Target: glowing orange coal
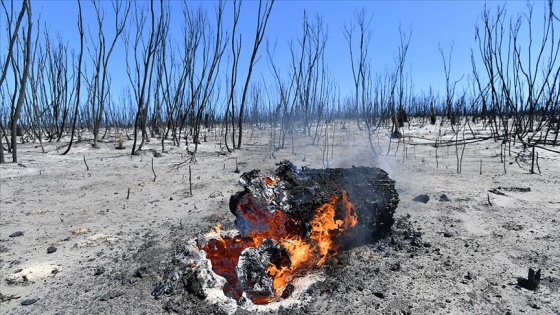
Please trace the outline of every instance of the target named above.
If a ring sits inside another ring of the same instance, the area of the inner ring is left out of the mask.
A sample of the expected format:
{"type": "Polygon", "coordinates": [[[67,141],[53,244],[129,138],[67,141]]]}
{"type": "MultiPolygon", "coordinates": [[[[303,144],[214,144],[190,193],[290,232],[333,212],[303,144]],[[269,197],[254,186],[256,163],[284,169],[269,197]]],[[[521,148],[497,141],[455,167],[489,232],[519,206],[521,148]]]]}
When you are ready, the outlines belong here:
{"type": "Polygon", "coordinates": [[[316,209],[313,218],[310,223],[311,227],[311,231],[307,237],[289,237],[280,239],[280,243],[287,249],[290,255],[291,265],[278,268],[273,265],[269,266],[268,271],[274,280],[274,289],[277,291],[283,289],[293,278],[314,268],[321,266],[330,258],[336,255],[337,251],[340,246],[334,239],[343,231],[354,226],[358,223],[355,207],[348,201],[347,193],[343,192],[342,197],[332,196],[330,201],[316,209]],[[337,205],[341,205],[344,211],[344,216],[340,219],[336,219],[336,209],[337,205]]]}
{"type": "MultiPolygon", "coordinates": [[[[227,284],[224,288],[225,294],[239,299],[242,293],[237,285],[237,280],[236,268],[242,251],[247,248],[260,246],[267,239],[272,239],[282,246],[289,253],[289,260],[276,264],[269,263],[266,272],[273,280],[274,295],[267,297],[253,297],[253,303],[264,304],[276,300],[281,296],[284,289],[294,278],[322,265],[337,254],[340,245],[337,238],[345,231],[355,226],[358,222],[355,206],[349,201],[347,191],[342,191],[341,196],[331,196],[330,201],[314,210],[311,221],[305,223],[279,210],[260,209],[249,193],[237,206],[237,210],[242,214],[244,218],[258,227],[247,236],[221,237],[219,224],[211,233],[209,241],[202,246],[212,264],[213,271],[227,280],[227,284]]],[[[269,186],[277,185],[277,179],[266,177],[263,181],[269,186]]]]}

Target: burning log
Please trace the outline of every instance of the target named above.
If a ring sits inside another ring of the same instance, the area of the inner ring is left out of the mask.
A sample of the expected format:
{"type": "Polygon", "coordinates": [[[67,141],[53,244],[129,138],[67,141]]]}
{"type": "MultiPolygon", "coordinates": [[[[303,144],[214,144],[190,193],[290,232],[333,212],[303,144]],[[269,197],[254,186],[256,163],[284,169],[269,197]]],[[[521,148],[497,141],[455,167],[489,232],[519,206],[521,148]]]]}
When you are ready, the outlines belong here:
{"type": "Polygon", "coordinates": [[[273,173],[265,175],[256,170],[242,174],[240,182],[245,189],[231,197],[229,207],[235,218],[235,222],[238,232],[222,233],[219,225],[211,232],[197,238],[195,246],[190,245],[183,248],[176,257],[177,267],[168,279],[157,286],[153,293],[155,297],[177,291],[177,281],[172,279],[183,278],[184,289],[202,298],[207,297],[205,291],[214,284],[220,286],[225,296],[235,301],[248,299],[257,304],[263,304],[287,297],[294,291],[291,281],[324,264],[337,255],[338,250],[371,243],[389,233],[394,222],[393,215],[399,201],[394,184],[386,172],[378,168],[360,167],[321,170],[304,168],[298,171],[294,165],[287,161],[281,163],[273,173]],[[188,269],[204,268],[205,272],[193,272],[188,269]],[[202,283],[194,285],[193,280],[202,283]]]}
{"type": "MultiPolygon", "coordinates": [[[[255,217],[262,214],[257,210],[265,206],[269,211],[265,216],[278,210],[286,214],[297,223],[310,222],[316,209],[330,202],[333,196],[337,198],[349,198],[357,211],[358,223],[354,230],[360,230],[349,240],[356,245],[370,243],[374,240],[387,234],[394,222],[393,215],[399,201],[397,192],[394,187],[395,182],[389,178],[387,173],[381,169],[368,167],[354,167],[347,169],[315,169],[303,168],[299,173],[291,162],[282,162],[272,176],[260,175],[257,169],[242,175],[240,181],[245,190],[234,195],[230,200],[230,210],[236,217],[236,225],[242,235],[250,234],[254,230],[261,230],[268,227],[267,220],[246,226],[249,217],[256,219],[264,219],[255,217]]],[[[337,216],[343,215],[337,212],[337,216]]],[[[278,218],[279,214],[273,217],[278,218]]]]}

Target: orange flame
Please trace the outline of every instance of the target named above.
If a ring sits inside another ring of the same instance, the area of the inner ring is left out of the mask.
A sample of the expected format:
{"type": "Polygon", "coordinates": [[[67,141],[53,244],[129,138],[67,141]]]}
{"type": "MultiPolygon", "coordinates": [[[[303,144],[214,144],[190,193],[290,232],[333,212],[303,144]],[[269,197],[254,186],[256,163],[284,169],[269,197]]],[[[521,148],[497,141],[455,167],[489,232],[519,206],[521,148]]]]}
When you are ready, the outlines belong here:
{"type": "Polygon", "coordinates": [[[339,200],[338,196],[332,196],[330,201],[316,209],[311,225],[310,241],[299,237],[282,239],[281,244],[286,248],[289,253],[292,264],[279,269],[273,265],[269,265],[268,272],[274,279],[274,289],[277,290],[281,289],[302,272],[311,269],[322,266],[329,259],[336,255],[340,245],[334,241],[334,237],[338,235],[344,230],[355,226],[358,221],[355,207],[348,199],[346,191],[343,191],[341,205],[344,211],[344,217],[341,219],[335,219],[336,211],[336,207],[339,200]]]}
{"type": "MultiPolygon", "coordinates": [[[[310,270],[321,266],[328,260],[336,255],[340,246],[335,239],[344,231],[355,226],[358,222],[356,208],[348,199],[347,191],[342,191],[341,197],[332,196],[330,201],[316,209],[310,222],[310,232],[302,236],[302,222],[298,222],[282,211],[259,211],[252,202],[252,196],[248,195],[245,202],[239,204],[238,209],[245,218],[251,222],[265,224],[266,228],[254,231],[247,237],[238,236],[232,237],[226,237],[216,236],[201,248],[207,252],[207,257],[211,260],[214,272],[225,277],[228,283],[224,289],[225,293],[234,291],[237,280],[235,268],[242,250],[248,247],[258,247],[267,238],[275,240],[285,248],[289,254],[291,264],[279,266],[270,263],[267,269],[268,275],[273,278],[273,287],[276,293],[272,297],[255,298],[254,303],[262,304],[270,302],[280,297],[286,285],[296,277],[310,270]]],[[[277,181],[268,177],[264,180],[268,186],[275,185],[277,181]]],[[[217,225],[210,234],[220,233],[220,225],[217,225]]],[[[234,297],[239,298],[242,294],[239,292],[233,292],[234,297]]]]}

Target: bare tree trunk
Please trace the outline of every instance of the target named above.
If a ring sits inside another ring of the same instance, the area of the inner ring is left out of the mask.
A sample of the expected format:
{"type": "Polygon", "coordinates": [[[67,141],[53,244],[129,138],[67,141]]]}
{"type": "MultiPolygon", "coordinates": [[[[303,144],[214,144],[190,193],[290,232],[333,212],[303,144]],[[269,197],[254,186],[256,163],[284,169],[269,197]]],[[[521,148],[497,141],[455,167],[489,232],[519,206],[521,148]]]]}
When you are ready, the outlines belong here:
{"type": "Polygon", "coordinates": [[[451,60],[454,44],[455,43],[451,43],[448,57],[446,60],[444,53],[443,48],[439,47],[439,50],[442,57],[445,77],[446,81],[446,112],[447,118],[450,122],[453,129],[456,122],[455,114],[452,107],[457,83],[458,83],[462,80],[463,76],[459,79],[453,82],[450,81],[451,64],[451,60]]]}
{"type": "Polygon", "coordinates": [[[18,122],[22,106],[25,100],[27,83],[30,65],[31,50],[32,20],[31,6],[29,0],[24,0],[22,4],[22,11],[25,10],[27,15],[27,34],[25,38],[25,45],[23,53],[24,54],[23,67],[23,72],[19,81],[19,89],[17,102],[13,108],[11,120],[11,133],[12,155],[12,159],[13,163],[17,163],[17,132],[18,122]]]}
{"type": "MultiPolygon", "coordinates": [[[[136,151],[141,149],[148,136],[146,126],[148,118],[147,116],[151,93],[151,89],[153,73],[157,51],[165,40],[166,32],[169,26],[169,9],[164,5],[163,0],[160,0],[159,10],[154,9],[154,0],[150,0],[150,31],[147,44],[143,44],[142,36],[146,20],[145,11],[136,5],[133,18],[135,22],[136,33],[133,37],[134,41],[131,46],[128,36],[124,36],[125,41],[126,61],[127,74],[129,78],[134,94],[137,107],[134,125],[134,139],[131,151],[132,155],[136,154],[136,151]],[[142,138],[138,148],[136,147],[139,128],[142,133],[142,138]],[[134,66],[130,66],[130,54],[134,59],[134,66]],[[156,10],[159,15],[156,21],[156,10]]],[[[134,33],[128,32],[129,36],[134,33]]]]}
{"type": "Polygon", "coordinates": [[[82,13],[81,4],[80,0],[78,0],[78,29],[80,37],[80,50],[78,60],[78,69],[75,76],[76,78],[76,97],[74,111],[73,120],[71,130],[71,134],[70,141],[67,148],[62,155],[66,155],[70,150],[73,143],[78,115],[78,111],[80,102],[81,78],[82,69],[81,71],[82,62],[84,47],[83,42],[84,34],[82,20],[82,13]]]}
{"type": "Polygon", "coordinates": [[[238,118],[238,130],[237,149],[241,148],[242,141],[243,127],[243,119],[247,93],[250,81],[253,68],[257,61],[256,57],[261,43],[264,37],[265,32],[268,21],[274,2],[274,0],[272,0],[266,4],[264,8],[262,8],[262,0],[260,0],[259,5],[257,21],[257,26],[253,48],[246,79],[241,100],[239,113],[238,118]]]}
{"type": "Polygon", "coordinates": [[[124,30],[131,6],[132,1],[126,1],[124,12],[121,18],[122,2],[116,0],[112,4],[115,15],[115,32],[107,50],[107,44],[105,34],[103,31],[104,18],[105,16],[104,12],[100,7],[100,2],[93,1],[93,5],[95,9],[98,29],[98,38],[97,43],[93,43],[93,57],[94,72],[90,80],[90,84],[92,96],[90,100],[93,126],[93,147],[97,147],[101,123],[104,115],[105,106],[109,93],[108,66],[111,55],[118,39],[124,30]]]}
{"type": "MultiPolygon", "coordinates": [[[[13,5],[10,14],[6,6],[6,2],[2,2],[2,6],[4,9],[5,15],[7,18],[7,23],[8,35],[10,39],[7,56],[2,69],[0,79],[0,87],[1,87],[7,75],[11,63],[13,66],[14,58],[14,46],[16,43],[22,20],[26,11],[26,5],[27,1],[22,2],[22,7],[19,13],[13,29],[11,27],[13,20],[13,5]]],[[[2,137],[5,137],[8,148],[8,152],[11,153],[11,148],[12,146],[7,136],[8,134],[0,121],[0,128],[3,134],[2,137]]],[[[0,148],[2,152],[0,154],[0,163],[5,163],[4,150],[1,139],[0,140],[0,148]]],[[[11,121],[7,127],[11,129],[11,121]]],[[[10,114],[10,122],[12,118],[12,114],[10,114]]],[[[12,107],[11,113],[13,113],[13,105],[12,107]]],[[[12,106],[13,102],[14,98],[12,98],[12,106]]],[[[15,98],[15,92],[14,95],[15,98]]]]}
{"type": "Polygon", "coordinates": [[[233,0],[233,22],[231,44],[232,55],[231,78],[230,78],[228,102],[226,106],[225,121],[225,128],[224,141],[227,151],[231,153],[236,147],[235,136],[235,102],[234,98],[237,79],[239,57],[241,50],[241,35],[239,36],[239,40],[236,41],[237,32],[236,32],[239,19],[242,1],[233,0]],[[229,120],[231,116],[232,130],[232,148],[230,149],[228,142],[229,120]]]}
{"type": "MultiPolygon", "coordinates": [[[[39,115],[39,105],[38,86],[43,83],[43,79],[42,72],[44,71],[44,67],[38,64],[45,64],[40,56],[37,62],[37,55],[44,55],[40,53],[37,53],[39,34],[39,29],[37,29],[37,35],[35,45],[35,52],[34,50],[31,63],[32,67],[29,76],[31,95],[30,97],[26,99],[27,111],[29,118],[30,127],[33,133],[38,139],[41,147],[42,153],[45,153],[42,138],[42,130],[41,115],[39,115]]],[[[61,74],[64,70],[59,69],[61,74]]],[[[61,66],[60,62],[58,65],[61,66]]]]}
{"type": "Polygon", "coordinates": [[[221,1],[217,4],[216,13],[216,29],[213,31],[209,28],[207,16],[203,14],[199,14],[195,17],[190,16],[188,20],[190,24],[198,22],[198,27],[202,34],[208,36],[206,40],[202,42],[202,46],[203,52],[198,52],[203,54],[201,62],[194,62],[196,60],[197,52],[193,52],[193,69],[196,69],[196,64],[200,64],[200,69],[196,70],[200,74],[196,81],[194,76],[190,76],[190,80],[191,97],[190,101],[191,107],[191,130],[194,146],[194,150],[189,153],[193,154],[193,161],[198,148],[200,141],[202,119],[215,92],[216,83],[220,68],[221,60],[226,48],[228,39],[223,26],[223,15],[225,2],[221,1]]]}
{"type": "Polygon", "coordinates": [[[352,22],[344,27],[344,34],[349,46],[351,67],[354,81],[354,105],[359,129],[361,130],[360,119],[364,120],[368,134],[368,141],[373,155],[378,155],[373,145],[372,138],[373,133],[377,130],[376,120],[378,112],[372,111],[373,107],[369,98],[367,86],[371,84],[370,63],[368,56],[369,45],[371,38],[371,17],[366,20],[366,10],[354,11],[354,15],[358,28],[358,56],[355,57],[355,51],[354,32],[355,26],[352,22]],[[360,112],[364,116],[360,118],[360,112]],[[369,82],[365,82],[367,78],[369,82]]]}
{"type": "MultiPolygon", "coordinates": [[[[3,135],[3,127],[2,130],[0,130],[2,133],[1,135],[0,133],[0,164],[4,164],[5,163],[4,150],[2,139],[3,135]]],[[[1,122],[0,124],[1,126],[1,122]]]]}

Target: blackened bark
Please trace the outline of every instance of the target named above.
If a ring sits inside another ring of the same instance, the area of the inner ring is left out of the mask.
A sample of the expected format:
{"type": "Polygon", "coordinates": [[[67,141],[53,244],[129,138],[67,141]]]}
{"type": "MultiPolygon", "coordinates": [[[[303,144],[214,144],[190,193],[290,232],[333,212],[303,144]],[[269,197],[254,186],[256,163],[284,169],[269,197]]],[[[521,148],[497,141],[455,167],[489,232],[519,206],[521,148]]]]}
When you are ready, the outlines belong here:
{"type": "MultiPolygon", "coordinates": [[[[310,223],[313,217],[315,209],[329,202],[333,196],[341,197],[345,190],[348,194],[348,199],[356,208],[358,223],[350,233],[341,240],[343,247],[348,248],[370,243],[388,234],[394,222],[393,216],[399,202],[399,198],[395,188],[395,181],[388,177],[388,173],[379,168],[371,167],[354,167],[346,169],[339,168],[331,169],[313,169],[305,168],[298,170],[291,162],[285,161],[280,163],[274,174],[281,183],[274,190],[274,197],[269,204],[281,211],[285,212],[299,222],[310,223]]],[[[261,190],[260,181],[251,181],[261,175],[259,169],[242,174],[241,179],[246,189],[232,196],[230,200],[230,211],[238,217],[237,207],[247,194],[261,190]]],[[[251,200],[258,200],[258,198],[251,198],[251,200]]],[[[341,214],[337,210],[337,215],[341,214]]],[[[255,205],[259,207],[263,205],[255,205]]]]}

